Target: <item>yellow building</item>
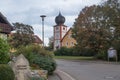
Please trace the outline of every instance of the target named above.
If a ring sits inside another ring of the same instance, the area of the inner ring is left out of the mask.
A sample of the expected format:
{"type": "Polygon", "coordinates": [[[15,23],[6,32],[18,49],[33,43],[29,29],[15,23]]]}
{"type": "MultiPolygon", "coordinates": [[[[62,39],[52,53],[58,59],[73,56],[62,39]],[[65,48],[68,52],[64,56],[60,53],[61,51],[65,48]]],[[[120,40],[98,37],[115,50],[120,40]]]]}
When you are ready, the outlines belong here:
{"type": "Polygon", "coordinates": [[[76,40],[73,38],[72,37],[72,28],[70,28],[66,34],[64,36],[61,41],[61,47],[65,47],[69,48],[74,46],[76,44],[76,40]]]}

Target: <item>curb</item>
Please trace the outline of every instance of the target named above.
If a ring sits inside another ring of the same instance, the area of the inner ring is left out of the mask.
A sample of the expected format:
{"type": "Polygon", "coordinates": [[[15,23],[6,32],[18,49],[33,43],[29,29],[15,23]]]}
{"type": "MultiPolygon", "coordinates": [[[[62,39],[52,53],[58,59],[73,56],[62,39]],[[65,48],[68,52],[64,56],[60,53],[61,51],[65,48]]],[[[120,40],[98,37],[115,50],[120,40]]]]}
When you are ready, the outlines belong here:
{"type": "MultiPolygon", "coordinates": [[[[96,60],[91,61],[93,60],[89,61],[90,60],[66,60],[68,61],[77,62],[81,62],[94,63],[107,64],[111,64],[120,65],[120,62],[116,62],[108,61],[96,60]]],[[[62,59],[60,60],[64,60],[66,59],[62,59]]]]}
{"type": "Polygon", "coordinates": [[[75,80],[75,79],[65,72],[59,69],[58,68],[55,72],[60,78],[60,80],[75,80]]]}

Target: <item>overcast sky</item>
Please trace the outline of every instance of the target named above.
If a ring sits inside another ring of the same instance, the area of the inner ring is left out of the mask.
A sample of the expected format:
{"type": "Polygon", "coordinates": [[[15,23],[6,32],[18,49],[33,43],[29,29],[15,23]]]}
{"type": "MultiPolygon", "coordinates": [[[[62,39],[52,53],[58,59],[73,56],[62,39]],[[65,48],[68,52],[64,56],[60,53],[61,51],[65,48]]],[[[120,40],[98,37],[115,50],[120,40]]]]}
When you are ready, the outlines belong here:
{"type": "Polygon", "coordinates": [[[42,28],[40,15],[44,14],[44,15],[48,16],[45,19],[45,31],[44,29],[45,33],[45,44],[47,45],[49,41],[49,37],[53,36],[53,26],[57,24],[55,22],[55,18],[59,13],[60,10],[63,16],[65,16],[66,20],[65,25],[69,26],[67,27],[72,27],[72,26],[74,22],[75,19],[75,17],[76,19],[82,8],[86,7],[84,6],[89,6],[94,4],[98,4],[102,1],[100,0],[0,0],[0,11],[6,18],[7,16],[8,21],[11,23],[19,22],[21,23],[28,24],[32,26],[33,26],[35,34],[39,36],[41,39],[42,37],[42,28]]]}

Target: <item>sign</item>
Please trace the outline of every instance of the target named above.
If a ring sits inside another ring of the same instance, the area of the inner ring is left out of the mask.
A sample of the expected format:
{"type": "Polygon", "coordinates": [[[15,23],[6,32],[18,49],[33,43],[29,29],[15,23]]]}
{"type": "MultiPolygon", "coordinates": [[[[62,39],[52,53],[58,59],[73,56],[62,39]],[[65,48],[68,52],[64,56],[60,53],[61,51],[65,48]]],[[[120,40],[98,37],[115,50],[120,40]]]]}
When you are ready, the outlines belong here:
{"type": "Polygon", "coordinates": [[[117,61],[117,51],[112,47],[108,49],[108,60],[109,62],[109,58],[116,58],[116,63],[117,61]]]}
{"type": "Polygon", "coordinates": [[[17,67],[19,70],[26,69],[27,69],[27,65],[17,65],[17,67]]]}
{"type": "Polygon", "coordinates": [[[115,53],[117,53],[116,50],[112,49],[113,50],[109,49],[108,52],[108,56],[109,58],[113,58],[116,57],[117,54],[115,53]]]}

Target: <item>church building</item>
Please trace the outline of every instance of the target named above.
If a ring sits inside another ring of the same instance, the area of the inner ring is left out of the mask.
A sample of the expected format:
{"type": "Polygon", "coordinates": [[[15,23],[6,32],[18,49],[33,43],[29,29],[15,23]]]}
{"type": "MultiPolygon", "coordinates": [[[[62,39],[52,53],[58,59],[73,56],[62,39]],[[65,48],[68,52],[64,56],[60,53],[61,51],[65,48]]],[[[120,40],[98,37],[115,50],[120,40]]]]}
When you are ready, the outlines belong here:
{"type": "MultiPolygon", "coordinates": [[[[73,33],[71,32],[71,27],[70,30],[66,29],[69,28],[66,25],[63,24],[65,23],[65,17],[64,16],[62,16],[62,14],[59,12],[59,15],[58,16],[56,16],[55,21],[56,22],[56,25],[53,27],[53,31],[54,31],[54,50],[59,49],[64,46],[66,47],[73,47],[74,45],[71,45],[71,46],[68,44],[68,46],[65,46],[63,43],[65,43],[66,42],[66,40],[68,40],[68,39],[66,39],[67,37],[64,36],[70,35],[73,33]],[[69,32],[68,32],[69,31],[69,32]],[[64,41],[65,41],[65,42],[64,41]]],[[[72,40],[75,40],[72,37],[69,37],[69,39],[71,42],[75,42],[71,44],[75,44],[76,43],[76,41],[72,41],[72,40]]]]}

